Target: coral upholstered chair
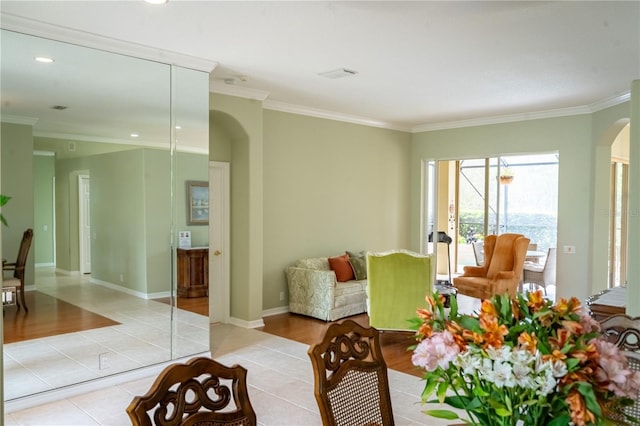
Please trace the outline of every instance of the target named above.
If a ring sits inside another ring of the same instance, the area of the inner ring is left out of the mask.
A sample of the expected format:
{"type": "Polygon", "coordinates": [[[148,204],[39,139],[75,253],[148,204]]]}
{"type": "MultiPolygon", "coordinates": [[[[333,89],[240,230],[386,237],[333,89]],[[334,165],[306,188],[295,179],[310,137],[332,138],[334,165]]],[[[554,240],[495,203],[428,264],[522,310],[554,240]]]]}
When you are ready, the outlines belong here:
{"type": "Polygon", "coordinates": [[[530,240],[520,234],[506,233],[498,236],[494,235],[487,236],[484,241],[484,264],[480,266],[465,266],[463,275],[454,278],[453,283],[460,294],[482,299],[488,299],[494,295],[508,293],[511,297],[515,298],[521,277],[527,250],[530,240]]]}

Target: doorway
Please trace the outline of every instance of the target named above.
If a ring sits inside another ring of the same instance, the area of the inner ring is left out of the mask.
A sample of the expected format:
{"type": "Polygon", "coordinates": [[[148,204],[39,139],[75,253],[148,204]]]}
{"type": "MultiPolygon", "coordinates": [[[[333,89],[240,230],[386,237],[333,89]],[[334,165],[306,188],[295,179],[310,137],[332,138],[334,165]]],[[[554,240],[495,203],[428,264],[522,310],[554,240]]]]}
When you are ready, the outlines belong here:
{"type": "Polygon", "coordinates": [[[90,179],[89,175],[78,175],[78,194],[79,216],[79,264],[80,274],[91,274],[91,234],[90,211],[90,179]]]}
{"type": "Polygon", "coordinates": [[[230,163],[211,161],[209,165],[210,205],[209,216],[209,281],[210,285],[209,298],[210,323],[220,322],[225,323],[229,322],[230,312],[230,258],[231,254],[230,247],[230,163]]]}

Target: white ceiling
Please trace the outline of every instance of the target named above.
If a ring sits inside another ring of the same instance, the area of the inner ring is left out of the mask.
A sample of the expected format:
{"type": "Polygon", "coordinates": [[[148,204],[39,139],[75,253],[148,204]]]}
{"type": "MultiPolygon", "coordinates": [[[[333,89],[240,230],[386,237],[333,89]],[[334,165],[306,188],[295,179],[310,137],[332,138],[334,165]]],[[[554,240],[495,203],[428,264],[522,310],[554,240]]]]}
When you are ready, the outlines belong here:
{"type": "Polygon", "coordinates": [[[640,1],[563,1],[559,2],[525,1],[420,1],[404,2],[396,1],[270,2],[170,0],[166,5],[154,6],[138,1],[1,1],[2,15],[25,18],[219,63],[211,75],[215,86],[235,90],[247,88],[265,92],[267,107],[341,115],[377,125],[415,131],[460,122],[510,116],[528,117],[538,113],[586,112],[627,99],[631,81],[640,78],[640,1]],[[358,71],[355,76],[332,80],[321,77],[317,73],[343,67],[358,71]],[[231,88],[222,81],[229,78],[237,80],[231,88]]]}

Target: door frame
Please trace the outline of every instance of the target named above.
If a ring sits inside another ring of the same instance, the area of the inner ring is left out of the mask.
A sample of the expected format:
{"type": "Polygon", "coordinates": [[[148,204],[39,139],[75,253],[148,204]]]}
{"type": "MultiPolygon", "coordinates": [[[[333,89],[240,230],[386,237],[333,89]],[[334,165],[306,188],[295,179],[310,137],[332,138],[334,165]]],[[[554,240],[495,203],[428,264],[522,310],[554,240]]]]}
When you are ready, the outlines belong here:
{"type": "Polygon", "coordinates": [[[91,234],[90,230],[87,230],[87,224],[90,229],[90,214],[88,204],[90,201],[86,196],[84,189],[85,182],[90,188],[90,176],[86,174],[80,174],[78,177],[78,224],[79,246],[79,274],[87,274],[91,272],[91,234]]]}
{"type": "Polygon", "coordinates": [[[209,280],[210,286],[209,301],[210,323],[218,322],[228,323],[230,316],[230,259],[231,255],[230,248],[230,163],[225,162],[209,161],[209,192],[210,196],[209,225],[209,280]]]}

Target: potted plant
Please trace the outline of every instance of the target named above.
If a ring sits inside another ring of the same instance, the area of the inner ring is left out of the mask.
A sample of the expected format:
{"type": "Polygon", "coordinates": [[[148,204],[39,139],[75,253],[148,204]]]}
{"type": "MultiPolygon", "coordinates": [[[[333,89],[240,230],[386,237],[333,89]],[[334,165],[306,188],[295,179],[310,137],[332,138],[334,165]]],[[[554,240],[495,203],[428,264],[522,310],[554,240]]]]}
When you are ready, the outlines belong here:
{"type": "Polygon", "coordinates": [[[501,171],[499,178],[501,184],[509,184],[513,181],[514,177],[512,171],[508,168],[503,168],[501,171]]]}

